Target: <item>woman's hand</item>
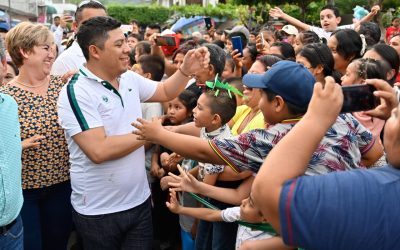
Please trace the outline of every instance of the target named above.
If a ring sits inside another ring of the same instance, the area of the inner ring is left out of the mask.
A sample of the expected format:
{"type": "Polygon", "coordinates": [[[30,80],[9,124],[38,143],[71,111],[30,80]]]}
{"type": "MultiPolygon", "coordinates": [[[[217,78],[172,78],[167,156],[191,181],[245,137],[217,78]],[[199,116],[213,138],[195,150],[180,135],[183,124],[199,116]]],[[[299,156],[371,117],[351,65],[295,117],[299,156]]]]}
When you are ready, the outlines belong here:
{"type": "Polygon", "coordinates": [[[40,146],[40,140],[46,139],[45,138],[45,136],[37,135],[33,135],[35,136],[26,139],[22,141],[22,148],[23,150],[32,148],[36,148],[40,146]]]}

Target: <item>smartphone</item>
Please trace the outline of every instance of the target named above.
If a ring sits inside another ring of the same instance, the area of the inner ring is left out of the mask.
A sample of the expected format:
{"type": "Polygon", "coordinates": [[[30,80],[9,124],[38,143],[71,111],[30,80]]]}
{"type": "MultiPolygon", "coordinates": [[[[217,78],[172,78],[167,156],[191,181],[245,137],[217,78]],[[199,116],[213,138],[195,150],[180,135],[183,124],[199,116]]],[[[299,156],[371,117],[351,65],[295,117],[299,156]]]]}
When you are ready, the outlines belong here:
{"type": "Polygon", "coordinates": [[[211,18],[209,17],[205,17],[204,20],[206,29],[209,30],[211,29],[212,25],[211,18]]]}
{"type": "Polygon", "coordinates": [[[375,107],[379,105],[379,98],[378,98],[372,94],[376,90],[374,86],[366,84],[358,84],[354,85],[348,86],[343,86],[342,89],[344,97],[343,105],[340,113],[345,113],[363,111],[374,109],[375,107]]]}
{"type": "Polygon", "coordinates": [[[175,37],[173,36],[158,36],[156,39],[156,44],[159,46],[176,46],[176,44],[175,37]]]}
{"type": "Polygon", "coordinates": [[[233,46],[233,50],[238,50],[238,51],[243,57],[243,48],[241,38],[240,36],[235,36],[231,38],[232,46],[233,46]]]}

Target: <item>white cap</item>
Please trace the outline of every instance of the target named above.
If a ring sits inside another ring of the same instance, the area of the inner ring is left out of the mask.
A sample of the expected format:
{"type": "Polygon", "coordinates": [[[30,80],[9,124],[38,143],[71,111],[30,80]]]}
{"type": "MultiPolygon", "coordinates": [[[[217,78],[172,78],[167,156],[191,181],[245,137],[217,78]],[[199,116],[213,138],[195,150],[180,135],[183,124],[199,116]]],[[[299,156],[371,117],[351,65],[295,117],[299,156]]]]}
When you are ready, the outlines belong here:
{"type": "Polygon", "coordinates": [[[292,35],[297,35],[298,33],[298,32],[297,28],[292,25],[286,25],[282,27],[282,30],[286,32],[287,34],[292,35]]]}

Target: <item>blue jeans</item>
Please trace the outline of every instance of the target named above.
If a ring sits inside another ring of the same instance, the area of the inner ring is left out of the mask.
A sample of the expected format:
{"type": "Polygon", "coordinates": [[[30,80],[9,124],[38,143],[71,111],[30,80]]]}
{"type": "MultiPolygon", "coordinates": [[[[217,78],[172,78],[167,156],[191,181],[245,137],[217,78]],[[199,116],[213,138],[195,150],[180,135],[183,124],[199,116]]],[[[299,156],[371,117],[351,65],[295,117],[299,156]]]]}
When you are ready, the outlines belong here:
{"type": "Polygon", "coordinates": [[[151,201],[149,197],[145,202],[131,209],[124,211],[109,214],[95,215],[83,215],[73,210],[72,215],[78,234],[82,237],[83,245],[85,250],[115,250],[123,249],[148,250],[152,249],[153,233],[151,211],[151,201]]]}
{"type": "Polygon", "coordinates": [[[25,250],[55,250],[53,249],[66,250],[68,239],[72,228],[71,205],[70,200],[71,190],[70,181],[61,183],[57,184],[48,187],[35,189],[29,189],[23,190],[24,202],[21,212],[24,228],[24,244],[25,250]]]}
{"type": "Polygon", "coordinates": [[[1,232],[0,237],[0,250],[23,250],[23,226],[21,216],[19,215],[16,219],[16,223],[6,232],[1,232]]]}

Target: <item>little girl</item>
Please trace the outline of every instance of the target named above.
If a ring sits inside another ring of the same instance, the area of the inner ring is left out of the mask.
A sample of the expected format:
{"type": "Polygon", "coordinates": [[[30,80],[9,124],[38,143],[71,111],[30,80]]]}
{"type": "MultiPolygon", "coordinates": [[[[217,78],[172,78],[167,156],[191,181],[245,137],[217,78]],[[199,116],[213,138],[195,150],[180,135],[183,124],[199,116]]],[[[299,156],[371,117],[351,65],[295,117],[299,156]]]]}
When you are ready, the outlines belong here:
{"type": "MultiPolygon", "coordinates": [[[[168,200],[168,191],[161,191],[160,182],[157,181],[152,184],[152,198],[154,207],[153,211],[154,235],[156,242],[159,241],[161,249],[179,249],[180,235],[179,217],[169,212],[164,203],[168,200]]],[[[192,121],[193,117],[192,109],[197,105],[197,95],[189,90],[184,90],[179,96],[169,102],[168,105],[164,125],[180,125],[192,121]]],[[[177,169],[177,163],[183,160],[181,157],[161,146],[158,145],[152,156],[152,164],[150,174],[159,179],[169,172],[175,172],[177,169]]]]}
{"type": "MultiPolygon", "coordinates": [[[[386,80],[386,76],[390,68],[390,66],[385,62],[372,59],[359,59],[350,63],[347,68],[345,73],[342,77],[342,85],[347,86],[357,84],[364,84],[366,79],[382,79],[386,80]]],[[[384,126],[385,121],[377,118],[374,118],[365,114],[364,112],[352,112],[353,116],[365,127],[370,130],[376,140],[382,145],[380,135],[384,126]]],[[[376,163],[380,164],[381,159],[376,163]]]]}

